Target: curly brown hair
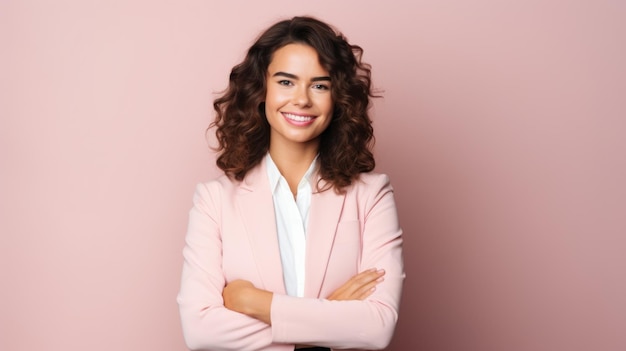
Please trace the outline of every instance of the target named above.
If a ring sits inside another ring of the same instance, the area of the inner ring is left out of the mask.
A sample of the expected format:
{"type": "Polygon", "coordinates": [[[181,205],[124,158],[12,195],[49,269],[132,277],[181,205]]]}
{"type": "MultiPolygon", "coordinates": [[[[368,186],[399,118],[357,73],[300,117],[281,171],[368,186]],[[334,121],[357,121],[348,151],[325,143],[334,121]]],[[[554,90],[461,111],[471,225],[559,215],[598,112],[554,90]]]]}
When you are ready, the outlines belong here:
{"type": "Polygon", "coordinates": [[[219,144],[216,148],[219,154],[216,164],[229,176],[241,181],[248,171],[257,165],[268,152],[270,139],[270,127],[265,116],[264,103],[266,92],[266,73],[274,52],[278,49],[292,43],[306,44],[317,51],[320,63],[330,74],[332,84],[331,91],[334,108],[331,123],[321,135],[318,159],[320,178],[339,192],[359,177],[360,173],[372,171],[375,165],[372,149],[374,142],[372,122],[368,113],[371,97],[375,97],[372,91],[370,65],[361,61],[363,48],[349,44],[344,36],[328,24],[311,17],[295,17],[274,24],[259,36],[255,43],[250,47],[244,60],[233,68],[230,74],[229,84],[223,95],[214,101],[216,116],[209,128],[216,127],[216,134],[219,144]]]}

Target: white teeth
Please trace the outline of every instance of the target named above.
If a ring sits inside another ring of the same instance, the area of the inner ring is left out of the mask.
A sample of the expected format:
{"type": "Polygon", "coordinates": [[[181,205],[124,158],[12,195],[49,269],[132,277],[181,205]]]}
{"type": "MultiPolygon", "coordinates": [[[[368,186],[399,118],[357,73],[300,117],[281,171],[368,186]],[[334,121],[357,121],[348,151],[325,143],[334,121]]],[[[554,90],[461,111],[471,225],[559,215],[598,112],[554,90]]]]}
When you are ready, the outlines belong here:
{"type": "Polygon", "coordinates": [[[309,121],[313,119],[313,117],[306,116],[302,116],[286,113],[284,113],[284,116],[292,120],[299,122],[304,122],[309,121]]]}

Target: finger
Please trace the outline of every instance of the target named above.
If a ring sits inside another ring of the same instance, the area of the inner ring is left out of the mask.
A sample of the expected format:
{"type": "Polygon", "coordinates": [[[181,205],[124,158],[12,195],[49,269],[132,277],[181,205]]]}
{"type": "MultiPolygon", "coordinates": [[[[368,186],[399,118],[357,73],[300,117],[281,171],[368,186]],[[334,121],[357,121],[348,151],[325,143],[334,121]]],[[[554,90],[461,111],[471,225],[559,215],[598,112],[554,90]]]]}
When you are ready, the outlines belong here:
{"type": "Polygon", "coordinates": [[[348,286],[352,284],[364,284],[374,279],[375,279],[382,273],[375,269],[370,269],[365,271],[364,271],[357,274],[350,278],[344,285],[344,286],[348,286]]]}
{"type": "Polygon", "coordinates": [[[378,279],[385,275],[385,271],[383,270],[378,270],[372,269],[374,270],[369,270],[362,273],[354,277],[355,278],[353,282],[354,284],[362,286],[378,279]]]}
{"type": "Polygon", "coordinates": [[[363,286],[370,283],[375,281],[380,278],[385,274],[384,270],[371,269],[360,273],[354,276],[343,285],[339,290],[343,292],[350,292],[352,293],[359,289],[363,286]]]}
{"type": "Polygon", "coordinates": [[[360,285],[359,285],[353,293],[353,295],[357,296],[361,296],[364,294],[368,294],[368,295],[372,292],[368,292],[371,290],[384,280],[384,276],[379,274],[375,276],[375,279],[371,279],[364,283],[360,285]]]}
{"type": "Polygon", "coordinates": [[[353,293],[353,298],[359,300],[363,300],[368,297],[372,295],[376,290],[377,286],[385,279],[381,277],[382,278],[380,278],[365,285],[353,293]]]}
{"type": "Polygon", "coordinates": [[[330,296],[329,295],[329,299],[352,300],[362,300],[371,295],[375,289],[378,284],[383,281],[383,277],[378,277],[380,278],[374,280],[370,280],[364,284],[358,284],[354,283],[345,289],[330,296]]]}
{"type": "Polygon", "coordinates": [[[376,291],[376,287],[372,287],[369,289],[364,291],[357,295],[353,296],[352,300],[357,300],[361,301],[366,299],[370,296],[376,291]]]}
{"type": "Polygon", "coordinates": [[[372,293],[367,291],[378,284],[378,280],[384,276],[385,272],[384,270],[378,270],[373,268],[359,273],[352,277],[340,287],[331,293],[327,298],[333,300],[340,300],[361,299],[370,295],[372,293]]]}

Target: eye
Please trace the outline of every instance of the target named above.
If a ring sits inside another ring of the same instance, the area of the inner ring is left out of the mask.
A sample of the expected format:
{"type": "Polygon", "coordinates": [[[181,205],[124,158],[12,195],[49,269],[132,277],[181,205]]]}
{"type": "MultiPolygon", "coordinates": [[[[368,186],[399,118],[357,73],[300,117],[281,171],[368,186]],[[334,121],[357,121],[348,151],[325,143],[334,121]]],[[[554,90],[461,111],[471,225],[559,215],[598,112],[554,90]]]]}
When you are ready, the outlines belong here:
{"type": "Polygon", "coordinates": [[[314,89],[321,90],[328,90],[330,89],[328,85],[322,84],[315,84],[312,86],[314,89]]]}
{"type": "Polygon", "coordinates": [[[292,85],[292,82],[288,80],[279,80],[278,83],[280,85],[288,86],[292,85]]]}

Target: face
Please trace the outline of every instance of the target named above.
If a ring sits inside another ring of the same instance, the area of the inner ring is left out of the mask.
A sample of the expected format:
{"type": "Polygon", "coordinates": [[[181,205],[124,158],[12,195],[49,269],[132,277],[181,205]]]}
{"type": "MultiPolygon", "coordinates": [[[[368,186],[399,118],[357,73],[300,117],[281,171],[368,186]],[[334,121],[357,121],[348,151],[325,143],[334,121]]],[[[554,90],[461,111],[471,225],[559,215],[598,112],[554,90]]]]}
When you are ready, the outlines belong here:
{"type": "Polygon", "coordinates": [[[275,51],[269,64],[266,78],[267,84],[265,107],[266,116],[271,128],[270,139],[270,148],[304,146],[317,148],[319,144],[319,138],[321,134],[329,125],[332,117],[333,105],[331,94],[331,84],[329,72],[320,65],[317,53],[312,47],[302,44],[289,44],[275,51]]]}

